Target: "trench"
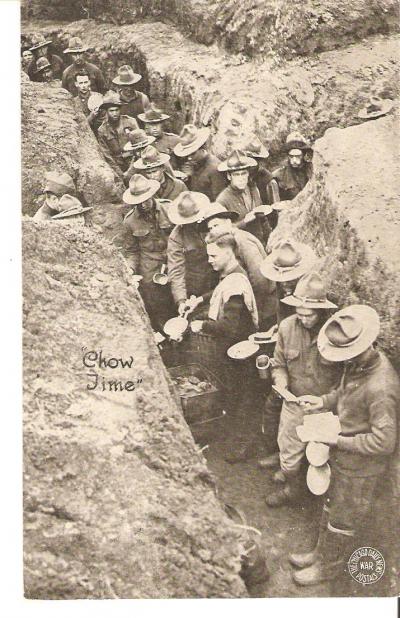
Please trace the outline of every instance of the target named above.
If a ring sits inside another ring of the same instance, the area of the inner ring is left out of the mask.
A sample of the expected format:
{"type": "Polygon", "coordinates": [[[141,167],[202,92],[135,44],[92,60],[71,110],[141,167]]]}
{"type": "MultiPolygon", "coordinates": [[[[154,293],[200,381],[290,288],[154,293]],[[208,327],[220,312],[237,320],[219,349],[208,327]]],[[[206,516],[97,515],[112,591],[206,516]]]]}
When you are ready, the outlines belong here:
{"type": "MultiPolygon", "coordinates": [[[[265,504],[264,497],[277,487],[272,480],[272,473],[258,469],[256,463],[258,458],[266,454],[260,429],[263,405],[269,390],[260,379],[252,394],[248,396],[247,403],[248,414],[244,434],[242,425],[239,431],[230,417],[215,414],[213,410],[207,410],[208,418],[219,417],[215,420],[204,423],[188,423],[195,439],[202,448],[209,469],[216,479],[219,496],[224,503],[231,504],[243,512],[249,525],[257,528],[262,533],[262,545],[271,575],[269,581],[253,586],[248,592],[255,597],[375,596],[387,596],[387,583],[383,580],[373,587],[361,588],[345,577],[336,581],[333,588],[329,583],[316,587],[301,589],[293,583],[287,557],[290,552],[308,550],[314,545],[322,500],[312,495],[306,490],[299,504],[272,509],[265,504]],[[231,449],[244,439],[254,444],[253,456],[248,462],[231,464],[224,461],[231,449]]],[[[108,79],[116,72],[116,68],[124,64],[132,65],[143,77],[140,87],[154,102],[171,115],[167,130],[179,133],[185,123],[199,121],[201,115],[189,89],[181,91],[179,96],[170,97],[170,77],[166,74],[160,77],[158,83],[150,77],[145,57],[137,47],[132,46],[128,53],[92,54],[90,59],[101,68],[108,79]]],[[[178,345],[168,359],[165,353],[163,359],[167,369],[182,364],[178,345]]],[[[65,46],[65,37],[57,34],[53,39],[54,53],[60,54],[65,46]]],[[[281,160],[279,153],[271,157],[271,167],[275,167],[281,160]]],[[[382,546],[382,539],[378,536],[379,541],[371,537],[370,546],[382,546]]],[[[391,543],[387,537],[383,542],[391,543]]]]}

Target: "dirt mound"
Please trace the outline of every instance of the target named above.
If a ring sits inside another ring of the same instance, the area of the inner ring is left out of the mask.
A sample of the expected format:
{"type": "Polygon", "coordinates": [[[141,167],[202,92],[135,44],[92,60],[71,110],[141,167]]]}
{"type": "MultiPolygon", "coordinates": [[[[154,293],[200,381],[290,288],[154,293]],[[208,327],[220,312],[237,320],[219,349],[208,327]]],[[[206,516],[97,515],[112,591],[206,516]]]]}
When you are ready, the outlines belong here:
{"type": "Polygon", "coordinates": [[[400,325],[400,249],[398,240],[400,225],[400,171],[398,157],[399,122],[397,115],[388,116],[345,129],[331,129],[316,143],[314,161],[314,176],[304,191],[292,202],[288,203],[288,210],[280,215],[279,225],[270,241],[289,234],[312,245],[320,257],[320,268],[331,282],[330,289],[332,295],[338,304],[369,303],[378,311],[381,318],[381,331],[380,342],[395,364],[399,367],[400,345],[398,336],[400,325]]]}
{"type": "Polygon", "coordinates": [[[247,595],[239,575],[241,547],[238,534],[220,508],[206,464],[186,425],[157,350],[142,303],[131,285],[123,262],[112,245],[89,230],[66,227],[61,223],[39,224],[27,220],[23,224],[24,277],[24,431],[25,595],[30,598],[113,598],[242,597],[247,595]],[[103,381],[121,381],[124,391],[118,386],[103,388],[103,381]],[[99,376],[96,389],[94,373],[99,376]]]}
{"type": "Polygon", "coordinates": [[[344,4],[338,0],[303,0],[296,2],[285,0],[278,2],[274,0],[189,0],[117,0],[111,3],[107,0],[87,0],[80,2],[73,0],[32,0],[22,7],[23,18],[60,19],[72,20],[88,17],[119,24],[137,24],[138,20],[148,17],[176,25],[191,38],[207,45],[216,43],[235,53],[242,53],[252,56],[278,52],[287,56],[308,54],[336,48],[375,33],[387,33],[396,29],[398,22],[397,14],[398,6],[396,0],[352,0],[344,4]]]}
{"type": "Polygon", "coordinates": [[[122,185],[115,182],[114,174],[101,155],[97,142],[82,112],[75,107],[71,95],[56,82],[49,84],[40,84],[27,81],[25,74],[22,83],[22,206],[23,213],[33,215],[37,209],[37,199],[43,187],[44,172],[52,170],[68,172],[75,181],[78,190],[90,205],[106,201],[119,200],[123,190],[122,185]]]}

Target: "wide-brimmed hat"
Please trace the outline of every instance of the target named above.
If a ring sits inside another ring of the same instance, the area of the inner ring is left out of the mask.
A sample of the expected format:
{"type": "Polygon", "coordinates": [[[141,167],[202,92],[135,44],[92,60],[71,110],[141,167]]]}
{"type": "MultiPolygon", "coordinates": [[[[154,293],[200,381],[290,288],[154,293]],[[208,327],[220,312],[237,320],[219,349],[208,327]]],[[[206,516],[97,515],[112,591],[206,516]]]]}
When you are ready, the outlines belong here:
{"type": "Polygon", "coordinates": [[[317,258],[312,248],[305,244],[285,239],[281,241],[263,261],[260,267],[260,270],[263,276],[270,280],[278,282],[285,282],[294,280],[299,278],[310,270],[314,264],[317,258]]]}
{"type": "Polygon", "coordinates": [[[326,286],[320,275],[316,272],[311,272],[304,275],[298,282],[292,295],[289,296],[282,299],[281,302],[293,307],[310,309],[337,308],[337,305],[328,300],[326,286]]]}
{"type": "Polygon", "coordinates": [[[123,193],[123,201],[127,204],[141,204],[156,194],[160,187],[160,183],[155,180],[151,180],[139,174],[134,174],[129,181],[129,188],[123,193]]]}
{"type": "Polygon", "coordinates": [[[60,212],[52,217],[52,219],[60,219],[82,214],[88,211],[93,209],[93,207],[84,207],[79,200],[75,197],[68,194],[64,194],[61,198],[58,204],[58,208],[60,209],[60,212]]]}
{"type": "Polygon", "coordinates": [[[110,90],[105,93],[103,100],[100,107],[105,108],[118,106],[121,107],[123,103],[121,102],[120,95],[117,93],[113,91],[110,90]]]}
{"type": "Polygon", "coordinates": [[[246,155],[255,159],[265,159],[269,157],[269,153],[268,149],[264,146],[257,136],[253,136],[247,143],[243,148],[243,150],[246,155]]]}
{"type": "Polygon", "coordinates": [[[226,160],[219,164],[217,168],[221,172],[232,172],[246,169],[257,166],[257,162],[252,158],[247,156],[243,151],[239,150],[234,150],[229,156],[226,160]]]}
{"type": "Polygon", "coordinates": [[[38,74],[42,72],[46,69],[52,66],[48,59],[44,57],[40,57],[36,62],[36,67],[35,74],[38,74]]]}
{"type": "Polygon", "coordinates": [[[65,49],[63,53],[66,54],[79,53],[83,53],[89,50],[88,46],[84,45],[82,39],[79,37],[71,37],[69,40],[69,44],[67,49],[65,49]]]}
{"type": "Polygon", "coordinates": [[[337,312],[324,324],[319,333],[317,343],[319,351],[322,357],[330,361],[337,362],[351,359],[366,351],[377,338],[380,330],[380,320],[376,310],[367,305],[352,305],[337,312]]]}
{"type": "Polygon", "coordinates": [[[294,149],[297,149],[302,151],[311,149],[311,145],[301,133],[296,131],[289,134],[286,140],[285,147],[286,153],[294,149]]]}
{"type": "Polygon", "coordinates": [[[392,108],[394,104],[394,101],[390,99],[382,99],[379,97],[371,97],[367,105],[358,112],[358,117],[362,119],[373,119],[387,114],[392,108]]]}
{"type": "Polygon", "coordinates": [[[210,202],[207,196],[200,192],[186,191],[180,194],[170,205],[168,209],[168,216],[172,223],[176,225],[183,225],[197,222],[202,219],[205,212],[210,207],[210,202]]]}
{"type": "Polygon", "coordinates": [[[32,45],[29,49],[29,51],[33,51],[46,46],[50,45],[52,42],[51,40],[47,40],[42,34],[37,34],[32,37],[32,45]]]}
{"type": "Polygon", "coordinates": [[[119,67],[117,72],[117,76],[112,80],[112,83],[118,85],[132,85],[140,81],[143,77],[139,74],[136,74],[133,70],[129,65],[124,65],[119,67]]]}
{"type": "Polygon", "coordinates": [[[136,129],[128,132],[127,134],[129,141],[124,145],[123,150],[126,152],[132,152],[132,151],[144,148],[153,143],[157,138],[150,136],[141,129],[136,129]]]}
{"type": "Polygon", "coordinates": [[[199,128],[191,124],[189,124],[184,126],[180,134],[180,141],[174,148],[174,154],[179,157],[187,157],[195,152],[205,144],[210,134],[210,130],[206,127],[199,128]]]}
{"type": "Polygon", "coordinates": [[[170,160],[170,156],[165,153],[160,153],[154,146],[148,145],[142,152],[141,156],[138,160],[133,163],[133,167],[139,170],[148,170],[156,168],[164,165],[170,160]]]}
{"type": "Polygon", "coordinates": [[[144,123],[149,123],[147,124],[156,123],[160,123],[170,118],[170,116],[164,113],[159,109],[151,105],[144,113],[138,114],[138,118],[144,123]]]}
{"type": "Polygon", "coordinates": [[[76,192],[75,184],[71,176],[65,172],[61,173],[55,172],[47,172],[45,175],[45,185],[43,189],[43,193],[49,192],[53,193],[59,197],[63,196],[65,194],[70,194],[76,192]]]}
{"type": "Polygon", "coordinates": [[[224,206],[217,202],[212,202],[204,213],[204,217],[200,222],[201,228],[207,230],[207,223],[214,218],[229,219],[235,221],[239,218],[239,214],[234,211],[228,211],[224,206]]]}

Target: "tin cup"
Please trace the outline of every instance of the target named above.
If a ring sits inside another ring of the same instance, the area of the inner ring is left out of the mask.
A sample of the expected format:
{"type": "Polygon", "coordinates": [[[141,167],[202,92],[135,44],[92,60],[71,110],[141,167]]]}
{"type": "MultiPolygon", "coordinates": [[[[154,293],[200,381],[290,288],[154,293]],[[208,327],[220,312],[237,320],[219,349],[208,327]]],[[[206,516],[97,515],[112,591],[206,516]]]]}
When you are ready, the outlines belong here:
{"type": "Polygon", "coordinates": [[[153,282],[159,285],[166,285],[168,282],[168,276],[165,272],[166,268],[166,266],[164,263],[161,268],[160,272],[153,275],[153,282]]]}
{"type": "Polygon", "coordinates": [[[256,357],[256,365],[259,375],[261,379],[265,380],[269,378],[269,374],[270,360],[269,356],[265,354],[263,354],[256,357]]]}

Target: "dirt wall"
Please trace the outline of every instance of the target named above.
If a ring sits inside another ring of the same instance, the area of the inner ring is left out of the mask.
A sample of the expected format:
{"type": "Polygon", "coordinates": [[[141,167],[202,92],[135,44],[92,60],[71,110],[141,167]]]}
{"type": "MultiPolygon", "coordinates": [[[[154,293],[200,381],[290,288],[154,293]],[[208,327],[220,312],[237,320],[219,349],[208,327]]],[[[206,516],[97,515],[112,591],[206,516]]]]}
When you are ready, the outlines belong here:
{"type": "Polygon", "coordinates": [[[157,0],[81,0],[32,0],[23,6],[23,17],[29,19],[35,18],[48,19],[79,19],[84,17],[121,24],[134,24],[144,18],[158,19],[178,27],[190,38],[206,45],[216,43],[235,53],[243,53],[250,56],[279,53],[286,56],[301,55],[333,49],[361,39],[370,34],[394,32],[398,25],[398,3],[394,0],[351,0],[345,4],[337,0],[280,0],[241,0],[157,0]]]}
{"type": "Polygon", "coordinates": [[[358,303],[368,303],[377,310],[381,318],[381,333],[379,341],[399,369],[400,343],[398,335],[400,327],[400,249],[398,240],[400,228],[400,168],[398,159],[399,117],[393,114],[388,116],[345,129],[331,129],[315,144],[314,176],[304,191],[292,202],[287,202],[288,210],[280,215],[279,224],[270,242],[288,234],[313,246],[320,258],[319,267],[330,283],[330,292],[338,305],[358,303]]]}
{"type": "Polygon", "coordinates": [[[41,224],[23,222],[24,413],[24,567],[25,595],[29,598],[63,599],[96,598],[243,597],[247,593],[239,576],[241,543],[237,531],[223,513],[214,492],[213,480],[185,422],[153,340],[149,322],[137,293],[132,287],[124,263],[113,247],[90,230],[70,228],[61,223],[41,224]],[[124,390],[102,390],[102,378],[122,382],[124,390]],[[134,360],[129,367],[104,366],[104,359],[134,360]],[[95,383],[94,373],[99,375],[99,387],[90,389],[95,383]]]}

